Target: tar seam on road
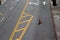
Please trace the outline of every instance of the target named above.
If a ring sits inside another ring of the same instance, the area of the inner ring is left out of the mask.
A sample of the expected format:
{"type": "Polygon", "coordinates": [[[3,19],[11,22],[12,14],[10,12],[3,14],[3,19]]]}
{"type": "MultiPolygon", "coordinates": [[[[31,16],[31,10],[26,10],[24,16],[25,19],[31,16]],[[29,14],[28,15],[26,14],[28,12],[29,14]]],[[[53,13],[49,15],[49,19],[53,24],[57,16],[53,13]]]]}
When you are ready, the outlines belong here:
{"type": "Polygon", "coordinates": [[[24,35],[26,32],[33,18],[33,16],[31,14],[27,13],[26,12],[27,6],[28,8],[29,0],[25,0],[27,1],[22,12],[20,16],[14,29],[9,39],[9,40],[13,40],[15,33],[17,33],[21,31],[23,32],[21,34],[18,39],[17,37],[16,40],[22,40],[24,36],[24,35]],[[17,29],[20,24],[24,24],[22,23],[28,23],[23,27],[25,28],[21,28],[17,30],[17,29]],[[21,23],[21,19],[26,18],[24,17],[28,17],[29,16],[31,17],[29,19],[22,22],[21,23]],[[22,16],[25,14],[26,14],[26,16],[22,16]]]}

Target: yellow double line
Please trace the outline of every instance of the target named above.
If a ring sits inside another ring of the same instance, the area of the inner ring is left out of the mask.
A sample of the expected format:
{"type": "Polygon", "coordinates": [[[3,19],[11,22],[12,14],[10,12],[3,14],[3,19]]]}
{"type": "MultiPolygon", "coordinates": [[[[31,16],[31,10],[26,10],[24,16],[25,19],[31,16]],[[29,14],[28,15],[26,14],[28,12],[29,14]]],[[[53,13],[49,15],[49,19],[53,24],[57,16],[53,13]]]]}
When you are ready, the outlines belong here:
{"type": "Polygon", "coordinates": [[[27,1],[22,12],[20,16],[14,29],[9,39],[9,40],[13,40],[14,36],[16,32],[21,32],[19,31],[23,30],[20,36],[18,36],[20,37],[15,40],[22,40],[23,37],[27,29],[31,22],[33,18],[33,16],[32,15],[25,12],[28,6],[29,2],[29,0],[25,0],[27,1]],[[18,30],[17,29],[20,24],[26,23],[27,22],[26,26],[23,26],[25,27],[18,30]],[[30,19],[25,21],[21,22],[21,19],[27,17],[27,16],[31,16],[30,19]],[[25,14],[26,14],[26,16],[22,16],[25,14]]]}

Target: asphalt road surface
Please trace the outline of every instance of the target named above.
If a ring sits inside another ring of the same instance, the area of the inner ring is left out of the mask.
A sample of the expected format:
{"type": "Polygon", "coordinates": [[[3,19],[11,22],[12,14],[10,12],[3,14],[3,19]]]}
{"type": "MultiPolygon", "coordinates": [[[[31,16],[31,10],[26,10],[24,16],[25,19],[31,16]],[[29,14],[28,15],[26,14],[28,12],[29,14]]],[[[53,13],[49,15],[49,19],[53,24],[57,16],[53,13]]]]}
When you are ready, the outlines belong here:
{"type": "Polygon", "coordinates": [[[0,5],[0,12],[4,15],[0,16],[0,40],[56,40],[54,29],[53,21],[52,20],[52,19],[51,15],[52,17],[49,3],[49,0],[8,0],[2,5],[0,5]],[[41,22],[41,24],[38,24],[40,18],[41,22]]]}

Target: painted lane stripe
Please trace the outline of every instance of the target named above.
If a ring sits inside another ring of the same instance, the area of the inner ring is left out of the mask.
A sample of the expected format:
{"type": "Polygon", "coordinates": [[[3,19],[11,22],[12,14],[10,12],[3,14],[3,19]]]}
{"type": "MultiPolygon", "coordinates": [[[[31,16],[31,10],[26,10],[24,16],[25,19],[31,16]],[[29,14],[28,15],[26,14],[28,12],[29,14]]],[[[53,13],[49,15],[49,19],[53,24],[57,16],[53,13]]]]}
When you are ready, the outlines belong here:
{"type": "Polygon", "coordinates": [[[4,16],[1,20],[1,23],[5,18],[4,16]]]}
{"type": "Polygon", "coordinates": [[[2,0],[2,3],[0,4],[3,4],[8,0],[2,0]]]}

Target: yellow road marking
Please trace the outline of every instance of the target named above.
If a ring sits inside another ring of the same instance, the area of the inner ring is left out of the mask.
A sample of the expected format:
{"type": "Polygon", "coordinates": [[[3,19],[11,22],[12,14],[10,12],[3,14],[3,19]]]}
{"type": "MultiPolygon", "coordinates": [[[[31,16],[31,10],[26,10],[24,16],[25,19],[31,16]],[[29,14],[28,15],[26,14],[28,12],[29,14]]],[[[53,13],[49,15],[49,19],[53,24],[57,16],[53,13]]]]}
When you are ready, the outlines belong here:
{"type": "Polygon", "coordinates": [[[21,17],[23,18],[28,16],[32,16],[29,14],[28,15],[21,17]]]}
{"type": "Polygon", "coordinates": [[[20,29],[15,32],[18,32],[25,29],[23,28],[20,29]]]}
{"type": "Polygon", "coordinates": [[[25,6],[22,12],[20,17],[19,18],[15,27],[9,39],[9,40],[13,40],[14,36],[16,32],[21,32],[19,31],[23,30],[20,36],[18,36],[20,37],[15,40],[22,40],[23,37],[27,29],[33,18],[33,16],[28,14],[29,13],[26,14],[26,12],[25,12],[28,6],[29,2],[29,0],[25,0],[27,1],[25,6]],[[27,22],[26,26],[23,26],[25,27],[18,30],[17,29],[20,24],[26,23],[27,22]],[[25,21],[21,22],[21,19],[25,17],[29,17],[27,15],[31,16],[30,19],[25,21]],[[27,16],[23,16],[25,13],[26,15],[27,16]]]}
{"type": "Polygon", "coordinates": [[[28,22],[26,21],[30,21],[28,20],[21,22],[18,24],[22,24],[28,22]]]}
{"type": "Polygon", "coordinates": [[[33,15],[29,20],[27,24],[24,29],[24,30],[20,36],[19,38],[16,39],[22,40],[23,37],[28,27],[31,22],[32,18],[33,20],[33,15]]]}

